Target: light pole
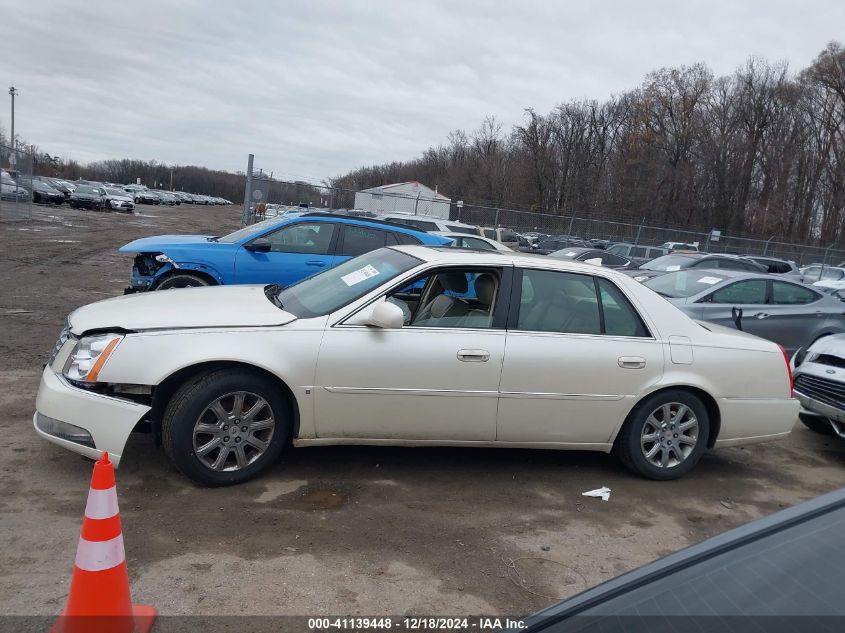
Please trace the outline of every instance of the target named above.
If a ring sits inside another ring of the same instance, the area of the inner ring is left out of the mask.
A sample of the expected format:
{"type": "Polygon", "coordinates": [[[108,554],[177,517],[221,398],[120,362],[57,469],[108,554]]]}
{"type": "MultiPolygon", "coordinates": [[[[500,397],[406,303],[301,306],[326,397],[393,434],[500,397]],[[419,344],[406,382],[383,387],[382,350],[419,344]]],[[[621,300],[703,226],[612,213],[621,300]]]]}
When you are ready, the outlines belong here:
{"type": "Polygon", "coordinates": [[[12,149],[10,162],[13,167],[16,163],[15,119],[15,97],[18,93],[17,89],[12,85],[9,89],[9,93],[11,97],[11,149],[12,149]]]}

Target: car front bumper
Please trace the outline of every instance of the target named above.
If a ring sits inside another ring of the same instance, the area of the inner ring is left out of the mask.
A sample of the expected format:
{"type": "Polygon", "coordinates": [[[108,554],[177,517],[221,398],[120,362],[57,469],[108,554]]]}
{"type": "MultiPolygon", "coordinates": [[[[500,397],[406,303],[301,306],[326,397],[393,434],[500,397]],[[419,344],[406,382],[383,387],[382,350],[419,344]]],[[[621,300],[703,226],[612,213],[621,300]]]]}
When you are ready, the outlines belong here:
{"type": "Polygon", "coordinates": [[[92,459],[98,459],[103,451],[107,451],[114,464],[119,464],[128,437],[136,425],[149,411],[151,407],[126,400],[84,390],[74,386],[48,366],[43,371],[36,401],[36,412],[33,417],[33,424],[37,433],[46,440],[92,459]]]}
{"type": "Polygon", "coordinates": [[[797,391],[795,393],[801,404],[801,413],[827,418],[833,431],[840,437],[845,438],[845,411],[815,399],[797,391]]]}

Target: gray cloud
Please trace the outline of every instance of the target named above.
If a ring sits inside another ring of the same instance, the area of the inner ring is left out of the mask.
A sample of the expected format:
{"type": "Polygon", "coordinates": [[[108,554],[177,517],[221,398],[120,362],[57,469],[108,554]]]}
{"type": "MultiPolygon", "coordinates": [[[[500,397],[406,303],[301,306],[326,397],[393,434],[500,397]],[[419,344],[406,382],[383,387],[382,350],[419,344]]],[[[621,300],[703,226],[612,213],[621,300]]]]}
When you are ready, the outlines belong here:
{"type": "MultiPolygon", "coordinates": [[[[411,158],[430,145],[442,142],[450,130],[476,127],[486,114],[496,115],[505,125],[519,121],[526,106],[545,112],[567,98],[602,98],[637,86],[648,70],[705,60],[717,74],[728,74],[751,54],[789,62],[793,69],[804,67],[845,24],[845,4],[838,0],[809,0],[802,2],[709,0],[577,3],[524,0],[512,2],[469,0],[398,2],[394,0],[247,2],[146,0],[140,3],[52,0],[21,3],[1,2],[3,79],[20,89],[16,122],[18,133],[47,151],[84,161],[106,158],[134,157],[236,170],[244,168],[248,152],[256,153],[256,164],[283,176],[317,180],[363,165],[411,158]]],[[[8,105],[0,116],[0,122],[8,131],[8,105]]]]}

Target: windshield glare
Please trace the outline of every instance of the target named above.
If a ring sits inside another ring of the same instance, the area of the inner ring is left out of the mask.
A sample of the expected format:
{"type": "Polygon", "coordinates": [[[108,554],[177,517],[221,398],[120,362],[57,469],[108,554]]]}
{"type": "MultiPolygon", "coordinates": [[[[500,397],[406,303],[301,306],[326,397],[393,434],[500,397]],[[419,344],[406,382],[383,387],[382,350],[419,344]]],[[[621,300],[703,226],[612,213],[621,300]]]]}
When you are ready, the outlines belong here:
{"type": "Polygon", "coordinates": [[[725,278],[713,271],[678,271],[644,281],[643,285],[666,297],[673,298],[686,298],[697,294],[722,282],[725,278]]]}
{"type": "Polygon", "coordinates": [[[666,255],[657,258],[641,266],[639,269],[663,272],[679,270],[690,266],[695,260],[694,258],[678,255],[666,255]]]}
{"type": "Polygon", "coordinates": [[[247,226],[224,236],[217,238],[216,242],[225,243],[235,243],[263,232],[276,225],[283,226],[278,223],[278,219],[274,219],[266,220],[247,226]]]}
{"type": "Polygon", "coordinates": [[[422,260],[389,248],[382,248],[349,260],[336,267],[307,278],[279,292],[278,297],[284,310],[300,318],[309,318],[328,314],[358,299],[377,287],[420,264],[422,260]]]}

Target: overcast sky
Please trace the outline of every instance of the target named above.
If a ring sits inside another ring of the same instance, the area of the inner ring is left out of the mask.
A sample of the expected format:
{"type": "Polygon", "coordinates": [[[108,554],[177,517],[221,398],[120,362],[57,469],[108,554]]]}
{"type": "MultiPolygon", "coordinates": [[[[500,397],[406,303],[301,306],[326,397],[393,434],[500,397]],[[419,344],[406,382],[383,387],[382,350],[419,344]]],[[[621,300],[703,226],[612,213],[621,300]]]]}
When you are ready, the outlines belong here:
{"type": "MultiPolygon", "coordinates": [[[[638,85],[649,70],[704,60],[717,74],[729,74],[751,54],[788,62],[794,71],[808,65],[830,39],[843,38],[844,0],[645,0],[563,1],[549,0],[349,1],[219,2],[215,0],[119,2],[111,0],[0,0],[0,66],[5,83],[18,87],[16,132],[42,150],[83,161],[129,157],[244,171],[248,152],[256,154],[256,166],[284,177],[315,181],[364,165],[413,158],[429,146],[443,142],[451,129],[475,129],[487,113],[497,116],[507,127],[520,120],[526,107],[545,113],[564,100],[583,97],[602,99],[638,85]]],[[[8,134],[9,106],[7,95],[0,122],[8,134]]]]}

